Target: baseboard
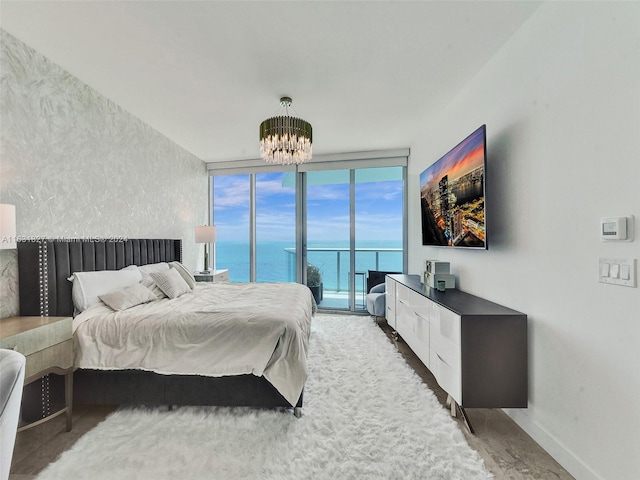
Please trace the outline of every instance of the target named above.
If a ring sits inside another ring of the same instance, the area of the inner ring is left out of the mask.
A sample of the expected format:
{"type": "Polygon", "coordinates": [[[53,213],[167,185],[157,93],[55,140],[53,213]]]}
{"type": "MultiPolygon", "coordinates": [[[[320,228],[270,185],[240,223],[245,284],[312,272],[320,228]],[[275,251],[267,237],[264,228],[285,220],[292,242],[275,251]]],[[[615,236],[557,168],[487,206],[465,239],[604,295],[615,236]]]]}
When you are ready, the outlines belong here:
{"type": "Polygon", "coordinates": [[[605,480],[591,470],[582,460],[562,444],[559,440],[549,433],[537,423],[531,419],[524,409],[504,409],[505,413],[559,463],[573,476],[577,479],[584,480],[605,480]]]}

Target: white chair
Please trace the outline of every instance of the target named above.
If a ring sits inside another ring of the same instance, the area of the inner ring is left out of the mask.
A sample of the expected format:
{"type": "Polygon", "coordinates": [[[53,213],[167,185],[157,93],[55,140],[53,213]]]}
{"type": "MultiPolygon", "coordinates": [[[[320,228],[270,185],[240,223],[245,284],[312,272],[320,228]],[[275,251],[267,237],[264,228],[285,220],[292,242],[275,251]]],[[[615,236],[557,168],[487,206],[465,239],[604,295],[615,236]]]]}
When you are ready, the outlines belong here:
{"type": "Polygon", "coordinates": [[[26,358],[21,354],[12,350],[0,349],[0,480],[8,480],[19,420],[22,395],[24,384],[26,358]]]}
{"type": "Polygon", "coordinates": [[[386,307],[385,297],[386,293],[386,287],[385,283],[381,283],[372,287],[368,294],[366,296],[367,311],[375,318],[380,317],[385,317],[386,315],[385,309],[386,307]]]}

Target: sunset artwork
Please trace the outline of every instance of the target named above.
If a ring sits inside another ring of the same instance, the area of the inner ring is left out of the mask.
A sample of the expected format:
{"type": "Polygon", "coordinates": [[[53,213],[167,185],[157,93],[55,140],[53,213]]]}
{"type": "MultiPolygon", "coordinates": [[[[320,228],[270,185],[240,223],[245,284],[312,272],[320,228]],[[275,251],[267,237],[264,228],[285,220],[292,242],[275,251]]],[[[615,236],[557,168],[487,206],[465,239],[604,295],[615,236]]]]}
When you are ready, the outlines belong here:
{"type": "Polygon", "coordinates": [[[422,245],[480,248],[487,248],[485,221],[485,172],[486,130],[484,124],[439,160],[420,174],[420,186],[422,229],[422,245]]]}

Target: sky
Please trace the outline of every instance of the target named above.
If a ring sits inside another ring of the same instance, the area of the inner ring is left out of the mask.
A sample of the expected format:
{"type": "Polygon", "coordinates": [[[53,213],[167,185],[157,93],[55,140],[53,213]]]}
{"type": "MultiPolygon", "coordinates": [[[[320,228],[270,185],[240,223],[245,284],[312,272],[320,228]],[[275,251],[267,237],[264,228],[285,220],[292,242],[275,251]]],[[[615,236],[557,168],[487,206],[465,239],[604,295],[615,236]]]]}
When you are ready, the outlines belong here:
{"type": "MultiPolygon", "coordinates": [[[[360,169],[356,171],[356,240],[358,244],[363,241],[378,243],[394,241],[398,246],[402,246],[402,180],[395,170],[377,168],[379,175],[375,181],[358,181],[360,169]]],[[[324,172],[309,172],[307,199],[308,236],[310,247],[320,244],[335,245],[336,241],[349,243],[349,184],[342,181],[348,180],[348,169],[345,175],[326,176],[324,172]]],[[[286,180],[286,172],[256,174],[256,229],[258,241],[285,241],[295,243],[295,190],[286,180]]],[[[249,236],[249,175],[226,175],[214,177],[214,223],[217,229],[218,242],[230,241],[247,243],[249,236]]],[[[359,177],[365,180],[375,180],[365,172],[359,177]]],[[[399,172],[402,167],[393,167],[399,172]]]]}
{"type": "Polygon", "coordinates": [[[485,129],[483,125],[471,134],[450,151],[420,174],[420,182],[422,192],[426,183],[431,184],[435,182],[436,187],[440,180],[445,174],[449,176],[449,181],[454,180],[468,173],[484,164],[485,156],[485,129]]]}

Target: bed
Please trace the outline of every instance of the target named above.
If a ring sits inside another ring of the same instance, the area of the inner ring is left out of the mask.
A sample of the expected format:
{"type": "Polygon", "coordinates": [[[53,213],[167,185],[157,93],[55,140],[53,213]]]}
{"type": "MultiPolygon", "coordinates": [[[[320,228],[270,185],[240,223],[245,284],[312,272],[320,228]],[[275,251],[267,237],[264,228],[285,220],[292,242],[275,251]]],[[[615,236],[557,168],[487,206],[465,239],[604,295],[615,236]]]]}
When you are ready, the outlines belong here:
{"type": "MultiPolygon", "coordinates": [[[[309,289],[299,284],[247,284],[212,283],[193,285],[193,291],[173,299],[162,299],[116,313],[100,301],[74,317],[74,342],[77,347],[74,380],[74,403],[123,405],[132,404],[157,405],[196,405],[274,407],[290,408],[300,417],[307,370],[306,361],[311,318],[316,307],[309,289]],[[129,353],[125,358],[93,348],[102,343],[129,353]],[[100,324],[107,325],[106,331],[117,332],[114,337],[100,338],[100,324]],[[158,349],[147,350],[146,339],[158,349]],[[295,299],[293,303],[282,303],[283,298],[295,299]],[[127,332],[134,324],[142,329],[127,332]]],[[[181,240],[157,239],[129,239],[124,241],[60,240],[36,240],[18,243],[20,303],[21,315],[72,316],[74,311],[71,276],[77,272],[115,271],[182,261],[181,240]]]]}

